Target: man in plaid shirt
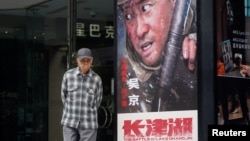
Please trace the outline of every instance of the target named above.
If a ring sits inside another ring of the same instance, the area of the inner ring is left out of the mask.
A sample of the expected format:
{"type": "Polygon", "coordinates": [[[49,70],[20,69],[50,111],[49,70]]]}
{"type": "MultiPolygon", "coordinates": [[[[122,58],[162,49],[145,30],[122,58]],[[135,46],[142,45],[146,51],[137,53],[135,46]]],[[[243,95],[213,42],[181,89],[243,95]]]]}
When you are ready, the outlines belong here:
{"type": "Polygon", "coordinates": [[[103,89],[101,77],[92,70],[91,67],[93,61],[93,57],[90,49],[86,48],[81,48],[78,52],[76,62],[77,60],[78,67],[73,68],[69,70],[64,74],[61,87],[61,95],[63,106],[63,113],[61,123],[63,127],[63,135],[64,141],[78,141],[76,140],[85,141],[96,141],[97,132],[98,124],[98,109],[102,101],[103,89]]]}

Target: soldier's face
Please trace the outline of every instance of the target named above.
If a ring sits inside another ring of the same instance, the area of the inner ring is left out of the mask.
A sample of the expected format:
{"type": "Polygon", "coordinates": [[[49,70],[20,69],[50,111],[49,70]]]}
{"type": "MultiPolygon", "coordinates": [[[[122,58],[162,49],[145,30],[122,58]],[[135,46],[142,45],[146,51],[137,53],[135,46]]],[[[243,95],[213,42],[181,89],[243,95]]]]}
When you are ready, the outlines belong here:
{"type": "Polygon", "coordinates": [[[165,46],[171,20],[174,6],[174,0],[132,0],[124,6],[122,11],[125,22],[127,33],[130,41],[134,49],[144,64],[151,66],[158,65],[159,61],[164,50],[164,46],[165,46]]]}

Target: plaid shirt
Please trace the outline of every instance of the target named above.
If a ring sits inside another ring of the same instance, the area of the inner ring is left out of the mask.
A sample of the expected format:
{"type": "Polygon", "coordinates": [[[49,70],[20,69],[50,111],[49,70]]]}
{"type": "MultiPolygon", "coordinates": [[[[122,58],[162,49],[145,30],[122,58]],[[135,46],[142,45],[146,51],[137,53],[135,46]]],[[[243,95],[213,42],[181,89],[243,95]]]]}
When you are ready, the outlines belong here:
{"type": "Polygon", "coordinates": [[[71,69],[66,72],[63,77],[61,88],[61,96],[63,104],[63,113],[62,117],[61,124],[64,125],[75,128],[90,129],[97,129],[98,127],[98,118],[97,120],[98,109],[100,105],[102,100],[103,90],[101,77],[97,74],[91,69],[89,71],[86,75],[82,75],[80,72],[79,67],[78,67],[71,69]]]}

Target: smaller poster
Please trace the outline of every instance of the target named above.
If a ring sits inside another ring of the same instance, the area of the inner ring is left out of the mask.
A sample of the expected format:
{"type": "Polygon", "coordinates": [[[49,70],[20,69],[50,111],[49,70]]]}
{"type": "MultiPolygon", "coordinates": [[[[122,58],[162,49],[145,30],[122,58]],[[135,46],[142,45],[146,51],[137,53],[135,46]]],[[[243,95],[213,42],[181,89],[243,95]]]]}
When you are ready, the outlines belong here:
{"type": "Polygon", "coordinates": [[[250,99],[250,86],[249,88],[250,80],[250,36],[249,21],[249,17],[245,16],[244,8],[249,8],[250,4],[246,1],[232,0],[216,0],[216,17],[217,43],[217,73],[216,92],[217,104],[216,109],[218,117],[217,124],[222,125],[249,125],[250,123],[249,119],[250,99]]]}
{"type": "Polygon", "coordinates": [[[225,71],[228,72],[232,70],[234,66],[233,65],[233,60],[231,46],[230,40],[227,40],[221,43],[222,51],[222,56],[225,67],[225,71]]]}

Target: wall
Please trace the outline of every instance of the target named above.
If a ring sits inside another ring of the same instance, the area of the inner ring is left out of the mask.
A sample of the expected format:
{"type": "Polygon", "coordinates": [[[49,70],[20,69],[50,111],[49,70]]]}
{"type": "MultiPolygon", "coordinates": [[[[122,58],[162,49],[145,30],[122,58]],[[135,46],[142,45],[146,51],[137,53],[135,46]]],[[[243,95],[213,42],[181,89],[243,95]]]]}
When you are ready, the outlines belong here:
{"type": "Polygon", "coordinates": [[[63,140],[62,133],[62,129],[60,123],[62,112],[62,105],[60,91],[62,78],[64,73],[66,70],[66,66],[62,63],[62,59],[65,54],[65,52],[64,51],[60,51],[58,48],[54,48],[52,47],[50,48],[49,49],[50,54],[49,65],[49,91],[48,106],[49,130],[48,140],[51,141],[61,141],[63,140]]]}

